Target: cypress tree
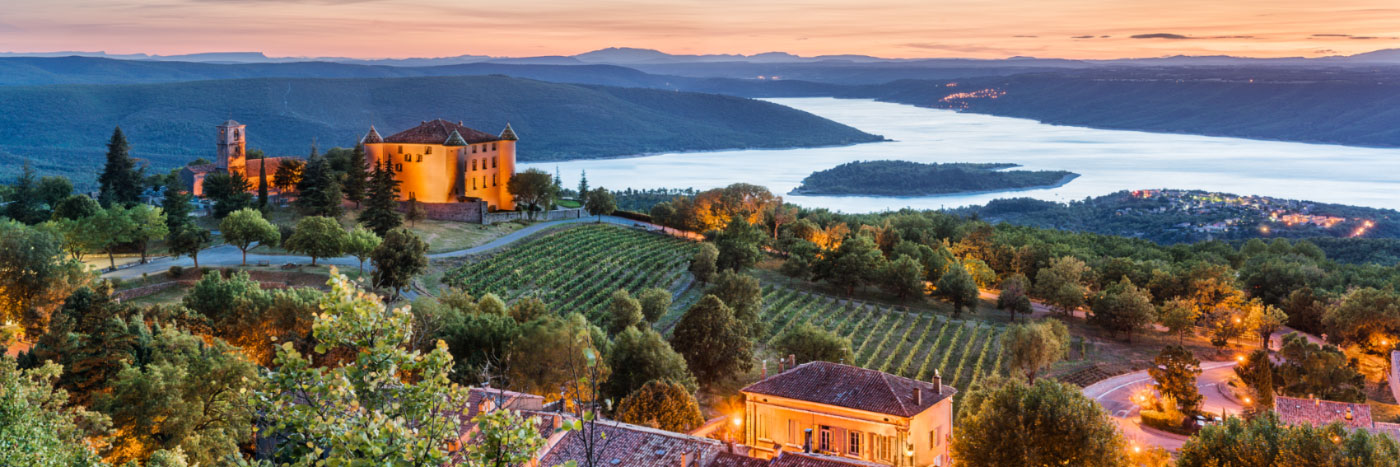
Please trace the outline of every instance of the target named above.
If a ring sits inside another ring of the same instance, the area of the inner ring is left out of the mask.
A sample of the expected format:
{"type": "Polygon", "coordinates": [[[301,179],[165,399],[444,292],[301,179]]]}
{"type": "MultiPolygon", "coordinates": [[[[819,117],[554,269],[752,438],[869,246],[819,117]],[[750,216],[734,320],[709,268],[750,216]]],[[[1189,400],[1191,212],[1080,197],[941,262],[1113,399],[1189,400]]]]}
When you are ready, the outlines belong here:
{"type": "Polygon", "coordinates": [[[343,184],[343,192],[345,199],[354,202],[356,208],[360,208],[360,203],[365,199],[369,181],[370,174],[363,145],[357,144],[347,167],[343,184]]]}
{"type": "Polygon", "coordinates": [[[130,147],[120,127],[116,127],[108,144],[108,151],[103,171],[99,177],[100,190],[99,201],[103,207],[109,207],[114,203],[124,205],[133,205],[139,202],[142,186],[142,176],[135,166],[135,161],[130,156],[130,147]]]}
{"type": "Polygon", "coordinates": [[[258,197],[258,204],[260,208],[265,209],[267,206],[268,194],[268,181],[266,175],[266,164],[265,162],[266,156],[260,158],[258,197]]]}
{"type": "Polygon", "coordinates": [[[166,216],[166,222],[169,233],[179,232],[182,228],[190,223],[189,216],[191,212],[190,203],[192,195],[180,189],[178,182],[166,186],[164,201],[162,201],[162,208],[166,216]]]}
{"type": "Polygon", "coordinates": [[[399,182],[393,178],[391,162],[385,161],[383,166],[376,163],[372,176],[365,210],[359,216],[359,222],[382,237],[402,223],[402,219],[396,209],[399,182]]]}

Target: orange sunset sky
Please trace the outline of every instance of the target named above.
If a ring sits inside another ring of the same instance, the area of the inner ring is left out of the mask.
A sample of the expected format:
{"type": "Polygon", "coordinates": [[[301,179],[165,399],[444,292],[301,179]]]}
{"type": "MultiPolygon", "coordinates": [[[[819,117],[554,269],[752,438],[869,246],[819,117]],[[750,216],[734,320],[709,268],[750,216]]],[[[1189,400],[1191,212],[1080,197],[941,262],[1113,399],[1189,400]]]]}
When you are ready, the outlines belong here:
{"type": "Polygon", "coordinates": [[[468,54],[502,56],[569,55],[611,46],[653,48],[672,53],[753,53],[784,51],[801,55],[862,54],[889,57],[953,57],[1000,58],[1019,55],[1086,59],[1221,54],[1262,57],[1337,55],[1400,47],[1400,0],[952,0],[283,0],[4,0],[0,12],[0,52],[90,51],[165,54],[261,50],[271,56],[430,57],[468,54]]]}

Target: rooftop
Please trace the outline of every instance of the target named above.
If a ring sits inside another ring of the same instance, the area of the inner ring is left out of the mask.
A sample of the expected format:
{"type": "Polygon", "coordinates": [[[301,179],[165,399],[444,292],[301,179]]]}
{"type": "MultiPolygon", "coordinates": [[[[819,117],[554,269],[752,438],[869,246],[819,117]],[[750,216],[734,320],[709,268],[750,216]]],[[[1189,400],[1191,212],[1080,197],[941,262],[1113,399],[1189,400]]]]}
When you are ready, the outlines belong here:
{"type": "Polygon", "coordinates": [[[444,144],[455,130],[467,144],[471,144],[498,141],[503,138],[463,126],[460,122],[454,123],[441,119],[426,121],[415,127],[383,138],[385,143],[438,144],[444,144]]]}
{"type": "MultiPolygon", "coordinates": [[[[616,422],[598,422],[598,430],[591,434],[599,438],[595,448],[602,450],[594,454],[604,465],[624,467],[693,467],[708,466],[726,448],[720,441],[616,422]]],[[[570,431],[563,434],[558,443],[548,448],[548,452],[540,459],[539,465],[552,466],[571,461],[584,465],[586,435],[581,431],[570,431]]]]}
{"type": "Polygon", "coordinates": [[[1307,423],[1316,426],[1328,425],[1334,422],[1339,422],[1350,429],[1373,429],[1370,405],[1314,399],[1309,399],[1278,396],[1275,402],[1275,410],[1278,414],[1282,422],[1290,425],[1307,423]]]}
{"type": "Polygon", "coordinates": [[[783,451],[769,463],[769,467],[869,467],[882,466],[880,464],[854,459],[836,456],[813,453],[783,451]]]}
{"type": "Polygon", "coordinates": [[[911,417],[922,412],[936,403],[955,394],[956,390],[949,385],[941,385],[941,391],[935,391],[933,383],[914,380],[873,370],[827,362],[818,361],[806,363],[743,388],[742,392],[780,397],[903,417],[911,417]],[[922,390],[920,400],[915,402],[914,388],[922,390]]]}

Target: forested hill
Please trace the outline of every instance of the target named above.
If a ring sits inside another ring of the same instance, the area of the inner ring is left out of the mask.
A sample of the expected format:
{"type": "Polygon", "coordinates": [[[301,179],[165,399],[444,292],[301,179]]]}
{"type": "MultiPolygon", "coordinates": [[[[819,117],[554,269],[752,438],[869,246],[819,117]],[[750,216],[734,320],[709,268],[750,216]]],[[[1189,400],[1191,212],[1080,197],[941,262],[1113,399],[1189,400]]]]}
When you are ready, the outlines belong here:
{"type": "Polygon", "coordinates": [[[181,165],[197,157],[213,158],[215,125],[231,117],[248,126],[249,146],[273,155],[306,154],[314,137],[322,147],[353,145],[374,124],[385,136],[429,119],[463,120],[465,125],[495,134],[509,122],[520,136],[519,159],[529,161],[619,156],[653,152],[836,145],[875,141],[881,138],[817,116],[772,103],[721,95],[551,83],[499,76],[374,79],[254,79],[135,85],[0,86],[0,166],[14,173],[23,158],[31,159],[42,173],[64,173],[80,184],[93,178],[114,125],[120,125],[131,142],[133,152],[159,170],[181,165]]]}
{"type": "Polygon", "coordinates": [[[1361,71],[1284,69],[1278,68],[1202,69],[1175,68],[1077,71],[952,80],[909,80],[849,90],[844,96],[874,98],[885,101],[1031,119],[1054,124],[1119,129],[1381,147],[1400,147],[1400,68],[1361,71]]]}

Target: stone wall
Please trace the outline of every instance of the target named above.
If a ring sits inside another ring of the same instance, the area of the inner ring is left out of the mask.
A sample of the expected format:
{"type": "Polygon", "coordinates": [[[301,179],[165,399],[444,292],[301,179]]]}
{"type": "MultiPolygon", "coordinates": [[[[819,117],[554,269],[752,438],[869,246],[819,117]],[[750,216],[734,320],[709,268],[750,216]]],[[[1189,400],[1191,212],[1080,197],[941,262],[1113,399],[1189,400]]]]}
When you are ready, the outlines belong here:
{"type": "MultiPolygon", "coordinates": [[[[482,215],[487,209],[487,203],[483,201],[467,201],[465,202],[441,203],[427,203],[419,202],[418,205],[424,210],[426,218],[437,220],[445,220],[474,223],[482,223],[482,215]]],[[[399,202],[399,211],[406,211],[408,202],[399,202]]]]}
{"type": "MultiPolygon", "coordinates": [[[[583,208],[573,208],[571,209],[558,209],[551,211],[536,214],[535,219],[548,221],[580,218],[588,215],[583,208]]],[[[482,223],[489,225],[504,222],[529,218],[525,212],[517,211],[507,211],[505,212],[491,212],[484,215],[482,223]]]]}

